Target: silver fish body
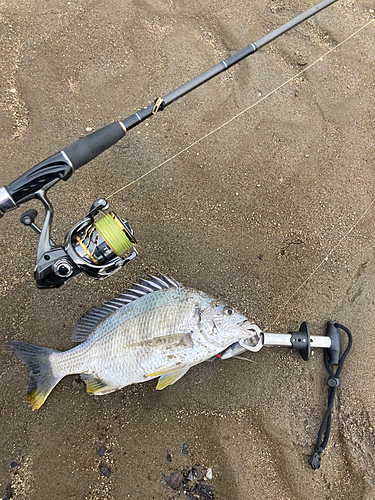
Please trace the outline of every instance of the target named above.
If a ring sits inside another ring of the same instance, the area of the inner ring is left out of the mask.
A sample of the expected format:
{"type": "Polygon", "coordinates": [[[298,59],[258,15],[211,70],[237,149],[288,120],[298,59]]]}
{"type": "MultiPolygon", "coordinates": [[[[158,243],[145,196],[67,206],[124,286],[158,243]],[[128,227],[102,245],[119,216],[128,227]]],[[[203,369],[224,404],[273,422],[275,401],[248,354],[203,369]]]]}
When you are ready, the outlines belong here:
{"type": "Polygon", "coordinates": [[[33,408],[39,408],[55,385],[65,376],[71,374],[80,374],[87,386],[87,391],[99,395],[111,392],[133,383],[139,383],[159,377],[158,390],[174,383],[186,373],[190,367],[210,358],[240,339],[253,339],[254,334],[246,317],[202,292],[186,288],[170,278],[163,277],[159,278],[151,277],[150,281],[143,280],[141,285],[105,305],[85,314],[72,332],[72,339],[81,342],[78,346],[65,352],[61,352],[15,342],[10,343],[14,354],[30,369],[29,398],[33,408]],[[40,360],[38,372],[32,369],[36,359],[40,360]]]}

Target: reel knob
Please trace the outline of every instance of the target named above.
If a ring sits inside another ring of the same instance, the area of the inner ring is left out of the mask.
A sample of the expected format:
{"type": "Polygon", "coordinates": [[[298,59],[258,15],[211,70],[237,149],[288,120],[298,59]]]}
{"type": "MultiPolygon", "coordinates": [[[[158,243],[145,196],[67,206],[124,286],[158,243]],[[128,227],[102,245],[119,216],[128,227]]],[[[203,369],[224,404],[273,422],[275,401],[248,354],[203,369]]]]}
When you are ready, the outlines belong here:
{"type": "Polygon", "coordinates": [[[27,226],[29,226],[34,223],[38,213],[37,210],[33,209],[29,209],[22,214],[20,218],[21,223],[27,226]]]}

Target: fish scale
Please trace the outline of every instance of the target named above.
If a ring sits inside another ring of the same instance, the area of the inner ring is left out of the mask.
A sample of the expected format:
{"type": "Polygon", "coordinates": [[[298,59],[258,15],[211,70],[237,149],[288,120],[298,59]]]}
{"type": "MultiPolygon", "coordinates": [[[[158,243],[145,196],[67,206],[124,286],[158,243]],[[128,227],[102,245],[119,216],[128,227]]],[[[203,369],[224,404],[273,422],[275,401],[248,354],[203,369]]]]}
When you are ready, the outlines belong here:
{"type": "Polygon", "coordinates": [[[68,351],[62,352],[19,342],[9,342],[13,352],[30,370],[28,393],[33,409],[39,408],[53,388],[65,375],[79,374],[85,382],[88,392],[98,395],[109,393],[133,383],[140,383],[160,376],[157,389],[172,385],[188,371],[190,367],[210,358],[233,343],[242,339],[253,339],[254,331],[250,329],[247,318],[203,292],[183,287],[173,279],[161,275],[160,279],[152,276],[150,281],[145,281],[100,308],[94,308],[83,316],[72,330],[72,338],[82,343],[68,351]]]}
{"type": "Polygon", "coordinates": [[[104,379],[113,378],[144,380],[147,374],[160,370],[165,362],[165,352],[154,345],[152,349],[154,356],[149,356],[150,347],[148,347],[146,341],[157,338],[160,342],[159,346],[168,350],[168,340],[175,334],[182,333],[187,327],[194,308],[186,299],[184,290],[183,297],[169,296],[163,291],[148,295],[134,303],[134,307],[128,307],[118,311],[102,322],[95,330],[92,337],[84,344],[67,353],[55,354],[55,358],[63,358],[63,367],[61,371],[59,361],[55,360],[59,371],[73,373],[83,373],[88,370],[88,366],[104,379]],[[69,360],[70,352],[74,357],[74,362],[69,367],[69,360]],[[77,353],[81,353],[82,361],[77,363],[77,353]],[[171,304],[171,300],[179,300],[178,304],[171,304]]]}
{"type": "MultiPolygon", "coordinates": [[[[109,380],[118,385],[142,381],[146,379],[147,375],[163,368],[172,368],[174,363],[182,362],[183,357],[177,359],[176,349],[174,356],[166,366],[166,352],[170,346],[168,344],[171,337],[189,328],[189,320],[195,308],[195,303],[185,299],[191,292],[181,289],[168,294],[165,289],[140,298],[130,306],[120,309],[101,322],[87,341],[66,353],[56,353],[52,355],[50,360],[55,376],[79,373],[94,372],[98,378],[109,380]],[[148,346],[147,341],[158,339],[157,345],[148,346]],[[154,355],[149,355],[151,349],[154,355]]],[[[189,364],[193,361],[190,357],[185,355],[185,359],[189,364]]]]}

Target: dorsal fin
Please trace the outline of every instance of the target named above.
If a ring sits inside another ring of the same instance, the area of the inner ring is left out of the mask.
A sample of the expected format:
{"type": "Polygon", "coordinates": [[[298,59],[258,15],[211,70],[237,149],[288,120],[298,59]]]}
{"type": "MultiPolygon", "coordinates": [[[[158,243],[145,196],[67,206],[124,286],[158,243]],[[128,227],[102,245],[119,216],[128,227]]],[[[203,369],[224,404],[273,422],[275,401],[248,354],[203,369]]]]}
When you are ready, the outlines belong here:
{"type": "Polygon", "coordinates": [[[94,307],[89,311],[82,315],[73,328],[71,334],[71,340],[74,342],[81,342],[85,341],[94,328],[105,318],[114,312],[125,306],[129,303],[143,296],[160,290],[182,286],[181,284],[172,278],[159,273],[160,277],[149,275],[149,280],[141,279],[139,284],[133,284],[133,289],[126,289],[125,293],[121,294],[116,298],[112,299],[102,306],[98,307],[94,307]]]}

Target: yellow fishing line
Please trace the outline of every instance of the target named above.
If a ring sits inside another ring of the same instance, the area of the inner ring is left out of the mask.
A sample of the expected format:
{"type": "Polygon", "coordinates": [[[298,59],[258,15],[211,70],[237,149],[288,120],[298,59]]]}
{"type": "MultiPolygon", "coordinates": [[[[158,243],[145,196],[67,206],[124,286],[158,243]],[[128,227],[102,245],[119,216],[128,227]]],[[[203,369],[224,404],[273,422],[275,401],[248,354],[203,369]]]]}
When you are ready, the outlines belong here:
{"type": "Polygon", "coordinates": [[[326,262],[327,262],[329,257],[335,250],[354,229],[365,216],[368,212],[374,203],[375,199],[373,199],[366,209],[358,219],[344,235],[332,249],[328,253],[324,258],[314,270],[289,297],[281,308],[277,316],[271,324],[277,322],[285,308],[292,299],[306,284],[316,273],[322,266],[326,262]]]}
{"type": "MultiPolygon", "coordinates": [[[[329,50],[305,68],[293,76],[251,105],[218,127],[208,133],[188,146],[142,175],[136,179],[130,182],[107,197],[107,199],[117,194],[123,190],[137,182],[177,157],[186,151],[229,124],[243,114],[249,111],[282,88],[292,81],[297,78],[315,65],[332,52],[347,42],[368,26],[375,22],[375,19],[372,19],[341,42],[329,50]]],[[[320,263],[314,270],[290,296],[281,308],[273,323],[277,322],[285,308],[292,299],[306,284],[316,273],[328,259],[329,257],[335,250],[355,228],[358,224],[366,215],[375,202],[375,198],[369,205],[358,219],[344,235],[340,240],[328,253],[320,263]]]]}
{"type": "Polygon", "coordinates": [[[99,220],[94,224],[98,231],[107,243],[112,249],[116,255],[120,256],[127,250],[131,249],[133,245],[127,237],[123,230],[119,227],[117,223],[114,219],[111,214],[107,214],[106,216],[99,220]]]}
{"type": "Polygon", "coordinates": [[[375,19],[373,19],[360,28],[334,47],[329,50],[305,68],[290,78],[254,103],[230,119],[186,147],[166,160],[152,168],[148,171],[132,181],[125,185],[106,197],[106,200],[114,196],[142,179],[163,166],[202,141],[217,132],[224,127],[259,104],[282,88],[321,61],[325,57],[352,38],[369,25],[375,21],[375,19]]]}

